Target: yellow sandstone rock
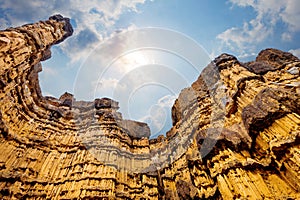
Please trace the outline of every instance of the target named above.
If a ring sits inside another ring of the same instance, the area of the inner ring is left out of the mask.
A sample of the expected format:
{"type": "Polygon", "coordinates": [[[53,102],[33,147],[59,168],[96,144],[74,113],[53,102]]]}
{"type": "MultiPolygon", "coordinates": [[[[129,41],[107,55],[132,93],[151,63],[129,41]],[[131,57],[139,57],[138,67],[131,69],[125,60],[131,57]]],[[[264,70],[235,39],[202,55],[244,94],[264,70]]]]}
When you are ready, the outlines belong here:
{"type": "Polygon", "coordinates": [[[118,112],[118,102],[107,98],[96,99],[92,102],[77,101],[71,94],[65,93],[58,99],[42,96],[39,85],[38,74],[42,69],[40,62],[51,57],[50,47],[62,41],[71,35],[73,31],[68,19],[57,14],[46,21],[0,31],[0,194],[1,199],[184,199],[300,199],[300,78],[299,74],[300,60],[292,54],[273,49],[263,50],[253,62],[241,63],[234,56],[223,54],[218,57],[207,66],[192,86],[183,90],[172,108],[173,126],[167,134],[154,139],[149,139],[150,131],[146,124],[122,119],[122,115],[118,112]]]}

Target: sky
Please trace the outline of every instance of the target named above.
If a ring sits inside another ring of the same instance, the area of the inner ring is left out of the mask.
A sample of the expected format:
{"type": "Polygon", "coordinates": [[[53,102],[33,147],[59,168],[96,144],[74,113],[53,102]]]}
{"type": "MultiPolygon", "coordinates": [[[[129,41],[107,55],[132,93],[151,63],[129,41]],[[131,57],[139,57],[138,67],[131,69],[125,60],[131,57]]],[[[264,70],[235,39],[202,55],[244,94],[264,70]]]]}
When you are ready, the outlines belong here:
{"type": "Polygon", "coordinates": [[[165,133],[171,128],[171,108],[180,91],[188,86],[197,79],[203,68],[214,58],[222,53],[234,54],[238,59],[244,62],[254,60],[256,55],[264,48],[276,48],[290,52],[300,58],[300,0],[294,0],[156,0],[50,0],[46,1],[36,0],[0,0],[0,29],[19,26],[26,23],[31,23],[46,19],[50,16],[58,13],[70,18],[74,31],[74,35],[62,43],[51,48],[52,52],[52,58],[42,63],[44,69],[39,75],[43,95],[58,97],[66,91],[74,94],[76,99],[91,101],[96,98],[109,97],[120,102],[120,110],[125,118],[147,122],[151,129],[152,137],[165,133]]]}

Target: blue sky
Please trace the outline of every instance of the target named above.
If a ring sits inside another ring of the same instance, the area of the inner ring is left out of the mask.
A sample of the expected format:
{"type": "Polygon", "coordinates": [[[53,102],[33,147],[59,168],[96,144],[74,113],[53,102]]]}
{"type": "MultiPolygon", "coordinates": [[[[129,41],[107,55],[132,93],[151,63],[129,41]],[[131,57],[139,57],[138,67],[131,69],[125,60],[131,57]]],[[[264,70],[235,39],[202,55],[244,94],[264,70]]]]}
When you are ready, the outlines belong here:
{"type": "Polygon", "coordinates": [[[224,52],[233,54],[243,61],[253,60],[260,50],[270,47],[292,52],[296,56],[300,57],[300,0],[229,0],[225,1],[215,0],[90,0],[83,1],[75,0],[52,0],[46,1],[34,0],[0,0],[0,28],[4,29],[11,26],[15,26],[47,19],[51,15],[59,13],[70,18],[75,30],[74,35],[63,43],[52,48],[52,58],[42,63],[43,69],[39,76],[43,94],[58,97],[66,91],[73,93],[78,100],[92,100],[96,98],[107,96],[120,101],[121,111],[124,117],[147,122],[151,128],[153,136],[166,132],[171,127],[170,109],[180,90],[190,85],[198,76],[203,67],[213,58],[224,52]]]}

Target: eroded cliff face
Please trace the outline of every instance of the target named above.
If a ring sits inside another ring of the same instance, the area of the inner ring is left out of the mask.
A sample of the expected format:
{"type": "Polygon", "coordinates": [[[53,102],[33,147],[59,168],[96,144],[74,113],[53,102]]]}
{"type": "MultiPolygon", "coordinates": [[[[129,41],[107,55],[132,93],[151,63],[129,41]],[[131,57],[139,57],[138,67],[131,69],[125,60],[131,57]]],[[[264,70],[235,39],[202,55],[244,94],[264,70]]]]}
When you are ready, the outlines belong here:
{"type": "Polygon", "coordinates": [[[40,61],[50,58],[51,54],[49,48],[72,34],[72,29],[68,19],[59,16],[55,16],[46,21],[7,30],[0,32],[0,193],[1,199],[76,199],[80,198],[127,199],[198,199],[202,198],[221,199],[300,199],[300,193],[300,112],[300,60],[292,54],[273,49],[263,50],[252,63],[241,63],[234,56],[222,54],[207,66],[191,87],[183,90],[172,108],[173,126],[167,134],[154,139],[149,139],[150,131],[146,124],[122,119],[122,115],[118,111],[118,103],[108,98],[100,98],[90,102],[77,101],[71,94],[65,93],[59,99],[41,96],[37,74],[42,70],[40,61]]]}

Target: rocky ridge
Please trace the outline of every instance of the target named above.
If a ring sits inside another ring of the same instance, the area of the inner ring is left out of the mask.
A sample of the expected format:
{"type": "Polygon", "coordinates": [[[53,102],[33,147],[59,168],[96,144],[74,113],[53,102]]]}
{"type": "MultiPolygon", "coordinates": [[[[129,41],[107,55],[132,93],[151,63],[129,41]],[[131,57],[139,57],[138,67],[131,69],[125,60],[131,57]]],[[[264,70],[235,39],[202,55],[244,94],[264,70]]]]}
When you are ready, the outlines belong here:
{"type": "Polygon", "coordinates": [[[146,124],[129,120],[124,120],[118,110],[118,102],[107,98],[96,99],[92,102],[76,101],[72,94],[65,93],[58,99],[51,97],[42,97],[37,74],[43,69],[40,62],[51,57],[50,47],[71,36],[73,31],[68,18],[57,15],[45,21],[5,30],[0,32],[0,174],[0,199],[87,199],[91,198],[114,199],[199,199],[203,198],[218,199],[300,199],[300,139],[300,60],[291,54],[274,49],[267,49],[260,52],[255,61],[241,64],[233,55],[222,54],[209,64],[193,84],[181,92],[172,109],[173,127],[166,134],[155,139],[149,139],[150,131],[146,124]]]}

